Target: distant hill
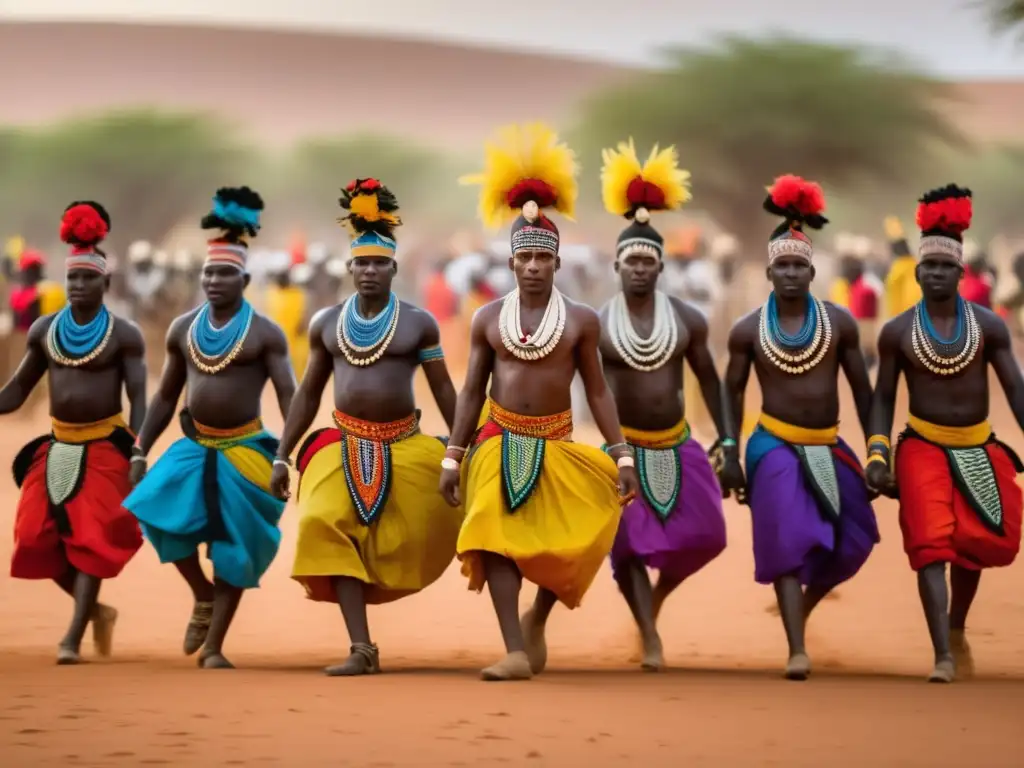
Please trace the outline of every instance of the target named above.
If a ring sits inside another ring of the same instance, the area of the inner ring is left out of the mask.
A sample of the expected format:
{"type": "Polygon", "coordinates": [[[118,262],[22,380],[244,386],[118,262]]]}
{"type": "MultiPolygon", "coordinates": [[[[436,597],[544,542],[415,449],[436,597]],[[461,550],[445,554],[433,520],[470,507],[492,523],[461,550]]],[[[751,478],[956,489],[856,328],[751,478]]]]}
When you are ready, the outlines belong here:
{"type": "MultiPolygon", "coordinates": [[[[299,137],[373,129],[417,137],[456,148],[479,143],[497,124],[528,119],[567,120],[580,100],[601,87],[636,75],[638,69],[576,60],[438,44],[346,36],[241,30],[101,24],[0,24],[0,121],[25,125],[117,106],[157,105],[169,109],[214,111],[236,120],[254,140],[274,144],[287,143],[299,137]]],[[[958,86],[965,100],[952,107],[954,118],[971,136],[980,139],[1017,139],[1024,116],[1024,82],[985,82],[958,86]]]]}

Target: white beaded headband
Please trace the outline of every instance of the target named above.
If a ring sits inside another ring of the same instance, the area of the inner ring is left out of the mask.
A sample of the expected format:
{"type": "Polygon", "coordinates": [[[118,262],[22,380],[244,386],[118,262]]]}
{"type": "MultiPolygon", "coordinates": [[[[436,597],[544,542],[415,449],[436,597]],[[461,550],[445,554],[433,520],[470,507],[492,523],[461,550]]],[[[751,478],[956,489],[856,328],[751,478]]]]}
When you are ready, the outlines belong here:
{"type": "Polygon", "coordinates": [[[955,239],[939,235],[931,235],[921,237],[918,250],[920,259],[929,254],[941,254],[951,256],[957,260],[958,264],[963,264],[963,244],[955,239]]]}
{"type": "Polygon", "coordinates": [[[634,254],[650,256],[660,259],[663,257],[663,247],[655,241],[641,237],[626,239],[617,245],[617,258],[622,259],[634,254]]]}
{"type": "Polygon", "coordinates": [[[769,264],[773,263],[777,259],[784,256],[795,256],[804,259],[810,263],[813,256],[813,247],[811,243],[805,240],[791,237],[782,237],[777,239],[770,241],[768,246],[769,264]]]}

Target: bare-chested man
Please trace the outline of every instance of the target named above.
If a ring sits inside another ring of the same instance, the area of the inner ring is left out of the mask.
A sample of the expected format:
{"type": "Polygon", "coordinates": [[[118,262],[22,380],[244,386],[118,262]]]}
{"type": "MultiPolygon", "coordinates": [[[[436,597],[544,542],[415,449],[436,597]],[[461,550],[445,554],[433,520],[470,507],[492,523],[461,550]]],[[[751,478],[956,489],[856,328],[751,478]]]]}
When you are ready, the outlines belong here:
{"type": "Polygon", "coordinates": [[[756,582],[774,586],[789,646],[786,678],[803,681],[811,671],[804,641],[804,623],[815,606],[834,588],[857,573],[880,538],[859,459],[838,435],[839,405],[837,372],[842,368],[852,389],[860,423],[866,430],[871,388],[855,322],[848,312],[811,296],[813,247],[803,228],[820,229],[826,222],[821,187],[792,175],[778,178],[764,204],[766,210],[784,219],[769,239],[767,276],[774,288],[765,306],[740,319],[730,332],[726,380],[730,437],[737,440],[743,419],[744,393],[752,365],[756,372],[762,395],[761,417],[746,447],[747,487],[742,478],[737,447],[726,447],[722,485],[751,507],[756,582]]]}
{"type": "Polygon", "coordinates": [[[661,640],[656,629],[656,618],[665,599],[676,587],[719,555],[727,544],[721,489],[703,448],[691,436],[682,398],[684,359],[693,369],[719,434],[724,436],[721,387],[708,346],[708,324],[700,309],[656,289],[663,266],[663,236],[649,223],[650,211],[675,209],[689,199],[688,174],[678,169],[675,149],[656,150],[642,166],[631,141],[605,153],[602,174],[603,197],[608,212],[626,217],[631,223],[618,235],[615,269],[621,279],[621,290],[602,311],[601,352],[605,375],[616,402],[624,436],[635,452],[640,495],[625,507],[611,555],[614,576],[639,627],[643,646],[642,669],[657,672],[664,664],[661,640]],[[658,569],[659,579],[653,590],[646,568],[658,569]]]}
{"type": "Polygon", "coordinates": [[[928,680],[947,683],[958,673],[970,674],[974,667],[965,635],[967,615],[977,591],[982,569],[1012,564],[1020,547],[1023,498],[1015,477],[1023,468],[1014,452],[996,439],[989,421],[989,365],[995,371],[1018,423],[1024,428],[1024,380],[1013,356],[1010,334],[1002,320],[989,310],[962,300],[957,289],[964,272],[962,237],[972,217],[971,191],[951,185],[928,193],[921,199],[916,218],[922,233],[916,275],[924,300],[885,324],[879,339],[880,364],[871,416],[867,475],[869,484],[880,492],[898,491],[904,548],[915,571],[936,663],[928,680]],[[889,445],[899,374],[906,376],[910,415],[895,452],[895,490],[890,465],[889,445]],[[946,581],[946,563],[950,566],[951,600],[946,581]]]}
{"type": "Polygon", "coordinates": [[[540,209],[552,207],[570,215],[577,194],[574,153],[543,125],[505,128],[498,143],[488,147],[485,174],[472,180],[482,185],[480,210],[487,224],[496,224],[522,210],[512,227],[510,265],[518,287],[504,298],[481,307],[472,320],[468,369],[443,467],[440,489],[452,507],[465,495],[466,518],[457,545],[470,588],[480,591],[487,582],[508,655],[482,672],[484,680],[524,680],[542,671],[546,664],[545,624],[558,599],[571,609],[577,607],[612,546],[620,517],[620,500],[632,498],[638,488],[631,450],[623,438],[614,399],[604,380],[599,353],[600,321],[594,310],[567,300],[553,286],[558,263],[558,228],[540,209]],[[608,443],[608,452],[572,441],[571,383],[579,370],[597,426],[608,443]],[[533,608],[519,621],[518,600],[523,577],[539,587],[533,608]],[[465,459],[465,485],[460,494],[460,463],[465,459]],[[528,168],[536,175],[523,179],[521,169],[528,168]],[[488,407],[485,423],[479,424],[485,403],[488,407]]]}
{"type": "Polygon", "coordinates": [[[343,663],[326,668],[328,676],[355,676],[380,672],[378,647],[370,639],[366,605],[390,602],[418,592],[438,579],[452,562],[462,517],[461,510],[449,508],[437,491],[444,451],[443,440],[420,433],[412,381],[420,364],[449,429],[454,419],[456,396],[443,356],[437,322],[425,311],[399,300],[390,288],[397,269],[394,229],[401,224],[396,197],[376,179],[357,179],[347,186],[340,201],[347,214],[343,220],[352,232],[349,266],[356,292],[341,305],[319,311],[310,323],[310,360],[287,421],[274,468],[272,487],[279,496],[287,497],[291,453],[316,416],[326,384],[334,374],[334,428],[319,429],[308,437],[298,453],[300,524],[292,577],[304,585],[309,599],[340,605],[350,639],[350,655],[343,663]]]}
{"type": "Polygon", "coordinates": [[[210,241],[200,280],[208,302],[173,321],[167,333],[166,358],[160,383],[135,447],[133,481],[138,484],[124,504],[136,515],[163,563],[173,562],[192,590],[195,603],[183,642],[186,655],[202,649],[197,662],[205,669],[232,668],[221,650],[244,589],[254,588],[275,557],[281,540],[278,523],[285,504],[270,493],[271,464],[279,442],[262,427],[261,395],[268,379],[273,384],[283,416],[287,416],[296,385],[283,332],[268,319],[256,313],[243,296],[251,276],[246,272],[247,238],[257,235],[263,202],[249,187],[218,189],[211,212],[202,219],[202,228],[222,231],[222,236],[210,241]],[[186,393],[186,407],[179,416],[185,437],[174,442],[147,474],[146,456],[172,419],[183,388],[186,393]],[[199,561],[198,547],[205,542],[213,568],[213,584],[206,578],[199,561]]]}
{"type": "Polygon", "coordinates": [[[72,247],[66,261],[66,285],[70,304],[56,313],[38,318],[29,329],[25,356],[12,378],[0,392],[0,413],[10,413],[23,405],[32,390],[48,371],[52,433],[35,439],[21,450],[14,462],[15,482],[23,489],[16,515],[11,575],[16,578],[53,580],[75,600],[72,622],[58,648],[57,664],[74,664],[80,662],[80,645],[88,622],[92,620],[94,644],[99,655],[109,656],[117,611],[97,602],[102,580],[116,577],[143,543],[137,522],[121,505],[131,488],[129,478],[132,433],[140,430],[146,411],[146,374],[143,339],[137,326],[110,313],[103,301],[109,282],[106,256],[98,246],[110,229],[110,217],[100,204],[89,201],[71,203],[61,221],[61,239],[72,247]],[[122,388],[130,401],[130,431],[122,417],[122,388]]]}

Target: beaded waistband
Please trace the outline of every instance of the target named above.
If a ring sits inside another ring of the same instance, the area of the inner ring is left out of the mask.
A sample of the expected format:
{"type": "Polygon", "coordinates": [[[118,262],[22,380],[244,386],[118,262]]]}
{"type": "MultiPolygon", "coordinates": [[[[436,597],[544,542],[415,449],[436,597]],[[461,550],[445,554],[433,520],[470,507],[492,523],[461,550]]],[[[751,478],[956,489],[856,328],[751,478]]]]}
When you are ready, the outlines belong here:
{"type": "Polygon", "coordinates": [[[670,428],[662,430],[650,431],[636,429],[625,426],[621,428],[625,441],[633,446],[649,449],[658,449],[673,448],[685,442],[690,436],[690,429],[687,421],[684,416],[677,424],[670,428]]]}
{"type": "Polygon", "coordinates": [[[571,410],[555,414],[543,416],[525,416],[506,410],[492,399],[488,403],[490,420],[503,429],[515,434],[550,440],[561,440],[569,438],[573,431],[572,414],[571,410]]]}
{"type": "Polygon", "coordinates": [[[978,424],[961,427],[955,427],[935,424],[924,420],[910,414],[908,418],[908,426],[922,437],[931,442],[949,448],[965,448],[979,446],[985,444],[993,432],[990,422],[985,421],[978,424]]]}
{"type": "Polygon", "coordinates": [[[826,428],[808,428],[790,424],[767,414],[762,413],[759,419],[760,426],[780,439],[794,445],[834,445],[838,442],[839,425],[826,428]]]}
{"type": "Polygon", "coordinates": [[[400,420],[391,422],[371,422],[353,417],[336,410],[332,415],[336,426],[344,434],[373,442],[386,443],[394,443],[415,435],[419,430],[419,422],[416,414],[412,414],[400,420]]]}
{"type": "Polygon", "coordinates": [[[83,443],[106,438],[117,428],[128,429],[121,413],[115,415],[99,421],[87,423],[70,423],[51,418],[52,432],[54,439],[60,442],[74,444],[83,443]]]}
{"type": "Polygon", "coordinates": [[[223,429],[225,428],[216,428],[200,424],[193,419],[193,423],[199,436],[206,440],[230,440],[245,437],[263,431],[264,427],[261,419],[258,418],[238,427],[223,429]]]}

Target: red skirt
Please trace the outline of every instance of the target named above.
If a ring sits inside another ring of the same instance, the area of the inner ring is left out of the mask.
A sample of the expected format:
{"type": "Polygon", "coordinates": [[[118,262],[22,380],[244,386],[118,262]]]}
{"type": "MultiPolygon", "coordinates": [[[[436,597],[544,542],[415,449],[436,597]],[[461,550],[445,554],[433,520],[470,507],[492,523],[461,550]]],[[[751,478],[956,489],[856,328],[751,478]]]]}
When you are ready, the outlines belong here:
{"type": "Polygon", "coordinates": [[[1001,509],[1001,519],[998,525],[985,518],[970,501],[955,480],[947,453],[942,447],[913,435],[906,435],[898,444],[895,460],[895,469],[900,501],[900,519],[905,551],[915,572],[933,563],[948,562],[972,570],[1010,565],[1020,549],[1024,496],[1016,482],[1017,466],[1006,447],[994,440],[984,446],[990,462],[1001,509]]]}
{"type": "Polygon", "coordinates": [[[14,546],[10,572],[12,577],[27,579],[55,579],[65,574],[70,566],[90,576],[107,579],[117,576],[142,545],[142,535],[136,518],[120,505],[131,490],[129,478],[129,452],[118,434],[79,445],[56,444],[50,435],[26,445],[15,461],[15,479],[22,488],[14,528],[14,546]],[[48,488],[47,467],[49,462],[59,462],[52,469],[48,488]]]}

